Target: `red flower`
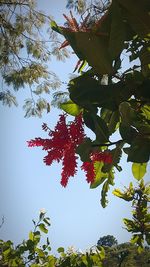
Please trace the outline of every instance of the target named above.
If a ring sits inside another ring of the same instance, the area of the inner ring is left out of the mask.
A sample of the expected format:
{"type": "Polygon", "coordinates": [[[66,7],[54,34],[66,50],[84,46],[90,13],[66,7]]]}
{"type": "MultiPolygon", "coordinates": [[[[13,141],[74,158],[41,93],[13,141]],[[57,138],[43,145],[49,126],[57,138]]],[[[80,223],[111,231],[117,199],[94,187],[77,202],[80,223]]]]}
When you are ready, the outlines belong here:
{"type": "Polygon", "coordinates": [[[91,161],[89,162],[84,162],[81,167],[81,169],[85,171],[86,173],[86,175],[87,179],[86,179],[88,183],[93,183],[94,181],[95,176],[94,163],[97,161],[101,161],[105,163],[111,164],[112,162],[112,155],[108,152],[94,152],[92,153],[91,153],[90,157],[91,161]]]}
{"type": "Polygon", "coordinates": [[[95,174],[94,169],[94,163],[92,162],[84,162],[81,167],[81,169],[85,171],[86,173],[86,175],[87,179],[86,179],[88,183],[93,183],[94,181],[95,174]]]}
{"type": "MultiPolygon", "coordinates": [[[[55,125],[54,131],[50,130],[45,123],[42,127],[44,131],[49,132],[49,139],[36,138],[27,142],[29,147],[42,146],[43,150],[47,150],[47,154],[43,160],[46,165],[51,165],[55,161],[59,162],[62,161],[61,184],[62,186],[66,187],[67,184],[70,177],[75,175],[77,171],[77,163],[76,148],[83,140],[85,136],[84,133],[82,116],[76,116],[74,121],[69,124],[66,124],[66,115],[60,115],[59,121],[58,121],[56,127],[55,125]]],[[[87,180],[88,184],[94,182],[95,175],[94,164],[97,161],[101,161],[105,163],[112,164],[112,155],[108,152],[92,152],[90,155],[90,162],[84,162],[81,167],[86,173],[87,180]]]]}
{"type": "Polygon", "coordinates": [[[61,176],[62,176],[61,181],[61,185],[65,187],[66,187],[67,184],[70,176],[74,176],[77,170],[77,157],[75,154],[76,148],[83,140],[84,136],[83,123],[82,116],[80,115],[75,118],[75,120],[68,125],[66,123],[66,116],[61,114],[58,122],[54,130],[55,131],[50,130],[49,129],[46,124],[42,125],[43,130],[47,131],[49,130],[49,132],[50,139],[35,138],[34,140],[28,141],[28,145],[29,147],[38,146],[42,146],[44,151],[45,150],[49,153],[44,157],[44,161],[46,165],[50,165],[55,161],[60,162],[62,159],[62,164],[63,166],[61,176]]]}

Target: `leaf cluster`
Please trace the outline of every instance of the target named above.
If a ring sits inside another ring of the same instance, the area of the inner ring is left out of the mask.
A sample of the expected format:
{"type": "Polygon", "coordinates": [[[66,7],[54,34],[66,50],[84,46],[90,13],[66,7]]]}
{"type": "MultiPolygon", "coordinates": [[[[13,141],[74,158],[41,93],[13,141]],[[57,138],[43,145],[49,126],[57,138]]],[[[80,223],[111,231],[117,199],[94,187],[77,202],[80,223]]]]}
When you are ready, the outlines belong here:
{"type": "Polygon", "coordinates": [[[60,247],[58,249],[59,256],[57,257],[50,253],[51,250],[49,238],[46,239],[46,244],[41,244],[41,238],[43,233],[46,234],[48,233],[48,228],[50,225],[50,221],[48,217],[46,217],[45,213],[41,212],[39,216],[38,222],[33,221],[34,226],[34,230],[29,232],[29,239],[25,240],[20,244],[15,247],[10,240],[6,241],[0,240],[0,250],[1,254],[0,261],[0,266],[4,266],[15,267],[19,266],[22,267],[28,266],[33,267],[45,266],[46,267],[58,267],[71,266],[78,267],[82,266],[83,267],[102,266],[102,262],[105,256],[105,252],[103,247],[96,248],[95,252],[92,247],[89,252],[82,253],[69,249],[65,251],[64,248],[60,247]]]}
{"type": "MultiPolygon", "coordinates": [[[[104,208],[107,204],[107,194],[110,188],[115,182],[115,177],[114,172],[123,170],[119,164],[123,154],[127,154],[127,162],[132,162],[132,173],[139,185],[140,190],[147,190],[138,195],[136,187],[131,184],[128,190],[123,193],[118,189],[114,191],[116,195],[127,201],[133,201],[134,210],[133,215],[133,221],[128,220],[124,220],[127,230],[138,235],[135,242],[141,249],[144,239],[149,243],[148,238],[150,230],[149,226],[148,211],[149,191],[143,181],[150,155],[150,95],[149,91],[150,83],[150,4],[148,0],[140,1],[129,0],[125,1],[121,0],[113,0],[103,13],[99,13],[99,17],[89,26],[88,21],[84,28],[79,24],[77,29],[59,26],[53,22],[52,28],[62,34],[82,63],[78,68],[78,76],[70,80],[68,86],[68,90],[70,99],[61,105],[61,109],[71,115],[75,116],[82,112],[85,126],[89,128],[95,135],[95,140],[87,138],[79,145],[76,151],[82,161],[86,161],[90,162],[90,153],[96,151],[109,152],[112,156],[112,164],[105,164],[102,162],[96,162],[94,166],[95,170],[95,180],[90,186],[92,189],[102,184],[101,197],[101,203],[104,208]],[[125,54],[128,58],[131,66],[129,69],[123,69],[122,59],[125,54]],[[117,141],[112,141],[114,137],[114,133],[120,136],[117,141]],[[138,65],[133,65],[136,58],[138,65]]],[[[73,1],[68,1],[72,9],[73,1]]]]}
{"type": "MultiPolygon", "coordinates": [[[[2,103],[10,106],[17,103],[14,91],[19,90],[25,87],[29,88],[29,92],[32,96],[32,101],[34,106],[35,112],[26,105],[27,113],[25,116],[37,115],[35,116],[41,116],[43,109],[39,108],[39,95],[50,94],[51,89],[60,88],[61,82],[57,75],[48,69],[48,64],[53,56],[60,60],[63,60],[70,55],[65,48],[61,52],[58,48],[61,41],[56,34],[54,34],[49,25],[52,20],[51,16],[45,14],[36,8],[36,0],[32,1],[21,0],[13,1],[14,0],[6,1],[1,0],[0,3],[1,8],[0,23],[0,49],[1,53],[0,58],[1,80],[2,80],[0,93],[1,93],[0,99],[2,103]]],[[[45,96],[44,98],[47,105],[51,103],[45,96]]],[[[46,112],[49,112],[48,107],[46,112]]]]}

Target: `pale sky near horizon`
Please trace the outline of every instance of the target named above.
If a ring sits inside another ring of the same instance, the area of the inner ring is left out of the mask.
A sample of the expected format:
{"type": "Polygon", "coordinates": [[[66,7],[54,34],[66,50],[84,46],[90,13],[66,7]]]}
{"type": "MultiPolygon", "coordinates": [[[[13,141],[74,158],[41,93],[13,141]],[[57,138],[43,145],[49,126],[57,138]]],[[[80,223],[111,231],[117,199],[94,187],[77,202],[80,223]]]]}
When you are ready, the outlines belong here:
{"type": "MultiPolygon", "coordinates": [[[[61,164],[54,164],[51,166],[46,166],[43,162],[43,158],[45,154],[40,148],[28,148],[26,141],[38,137],[47,137],[41,128],[42,123],[46,122],[50,128],[54,127],[57,121],[60,110],[54,109],[48,114],[44,114],[42,118],[24,118],[24,112],[22,108],[24,98],[29,96],[29,92],[24,89],[17,93],[18,99],[20,103],[19,107],[10,108],[0,105],[1,122],[0,143],[1,150],[0,153],[0,170],[1,168],[0,180],[1,184],[0,189],[0,217],[5,216],[5,222],[3,226],[0,230],[0,239],[9,240],[13,240],[16,244],[27,238],[29,231],[33,229],[32,219],[37,220],[40,208],[45,208],[52,224],[49,230],[49,237],[53,251],[62,246],[66,248],[73,245],[76,249],[80,249],[84,250],[96,244],[100,237],[109,234],[114,235],[120,243],[129,241],[130,235],[124,228],[122,220],[125,217],[131,217],[130,210],[130,204],[122,200],[115,197],[109,192],[109,203],[107,208],[103,209],[100,205],[100,187],[94,190],[89,189],[84,173],[80,169],[75,177],[71,178],[69,183],[66,189],[61,187],[60,182],[61,164]]],[[[64,20],[62,13],[70,13],[65,9],[66,1],[54,0],[56,1],[40,0],[38,2],[40,9],[54,16],[59,23],[64,20]]],[[[50,69],[57,73],[61,80],[68,81],[68,74],[72,72],[76,62],[77,58],[72,59],[67,59],[65,63],[59,62],[58,61],[50,63],[50,69]]],[[[116,172],[116,187],[128,186],[130,180],[136,182],[131,173],[131,164],[125,162],[127,158],[123,157],[121,164],[124,170],[120,173],[116,172]]],[[[82,164],[79,160],[79,166],[82,164]]],[[[148,178],[148,171],[146,177],[148,178]]]]}

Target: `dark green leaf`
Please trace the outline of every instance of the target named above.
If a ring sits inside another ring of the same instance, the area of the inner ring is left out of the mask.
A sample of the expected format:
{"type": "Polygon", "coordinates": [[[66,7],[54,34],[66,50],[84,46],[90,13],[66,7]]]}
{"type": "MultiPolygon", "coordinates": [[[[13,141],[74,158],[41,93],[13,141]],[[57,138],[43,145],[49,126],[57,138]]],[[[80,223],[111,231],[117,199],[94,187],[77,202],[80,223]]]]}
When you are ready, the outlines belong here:
{"type": "Polygon", "coordinates": [[[50,218],[44,218],[43,221],[44,222],[49,226],[50,226],[50,223],[48,219],[50,218]]]}
{"type": "Polygon", "coordinates": [[[129,99],[129,98],[132,94],[132,90],[128,85],[128,88],[124,82],[120,82],[113,84],[107,85],[103,85],[99,84],[99,82],[93,78],[87,75],[82,75],[70,81],[68,88],[70,93],[70,97],[72,101],[82,107],[88,109],[93,103],[93,105],[97,105],[99,107],[103,107],[112,110],[117,110],[120,103],[129,99]]]}
{"type": "Polygon", "coordinates": [[[124,141],[130,144],[131,144],[136,137],[137,135],[137,131],[131,126],[125,126],[125,125],[121,123],[119,127],[119,131],[121,136],[124,141]]]}
{"type": "Polygon", "coordinates": [[[89,158],[91,151],[92,153],[92,142],[90,138],[85,138],[81,144],[77,147],[76,152],[76,153],[80,155],[80,158],[82,162],[85,162],[90,160],[90,156],[89,158]]]}
{"type": "Polygon", "coordinates": [[[138,139],[140,140],[136,139],[137,140],[133,141],[130,147],[127,152],[128,153],[128,157],[127,161],[135,162],[137,163],[141,163],[148,162],[150,155],[150,141],[146,139],[142,138],[144,139],[138,139]]]}
{"type": "Polygon", "coordinates": [[[109,40],[108,36],[102,36],[104,35],[99,36],[97,35],[93,32],[76,32],[70,31],[63,29],[63,33],[65,37],[66,38],[76,54],[81,60],[86,60],[90,66],[94,69],[96,73],[103,74],[109,73],[110,75],[112,72],[112,60],[109,54],[108,50],[108,46],[109,40]]]}
{"type": "Polygon", "coordinates": [[[150,234],[147,233],[146,236],[146,241],[149,246],[150,244],[150,234]]]}
{"type": "Polygon", "coordinates": [[[130,123],[135,119],[136,115],[136,111],[135,113],[134,108],[133,110],[128,102],[122,102],[119,106],[119,111],[121,116],[122,122],[122,123],[124,126],[128,126],[132,124],[130,123]]]}
{"type": "Polygon", "coordinates": [[[101,193],[101,204],[104,209],[106,207],[108,202],[107,198],[107,194],[109,189],[109,184],[107,180],[103,185],[101,193]]]}
{"type": "Polygon", "coordinates": [[[62,247],[60,247],[56,250],[60,253],[63,253],[64,252],[64,248],[62,247]]]}
{"type": "Polygon", "coordinates": [[[109,43],[109,47],[110,57],[111,55],[112,59],[116,59],[123,49],[124,45],[125,37],[126,37],[125,24],[123,20],[123,14],[121,13],[121,9],[118,4],[117,1],[113,1],[110,10],[111,22],[111,26],[109,43]]]}

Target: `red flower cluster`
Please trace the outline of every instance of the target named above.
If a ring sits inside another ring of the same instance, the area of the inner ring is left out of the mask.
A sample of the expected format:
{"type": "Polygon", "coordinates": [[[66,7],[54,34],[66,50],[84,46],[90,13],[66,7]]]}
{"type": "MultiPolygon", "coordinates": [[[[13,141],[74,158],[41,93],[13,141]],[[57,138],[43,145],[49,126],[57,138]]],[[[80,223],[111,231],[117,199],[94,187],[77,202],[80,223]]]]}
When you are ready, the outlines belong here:
{"type": "Polygon", "coordinates": [[[86,173],[87,181],[88,183],[92,183],[94,182],[95,174],[94,163],[97,161],[101,161],[105,163],[111,164],[112,162],[112,155],[108,152],[94,152],[92,153],[91,153],[90,157],[91,161],[89,162],[84,162],[81,167],[81,169],[85,171],[86,173]]]}
{"type": "Polygon", "coordinates": [[[44,161],[46,165],[51,165],[53,161],[55,161],[60,162],[62,159],[62,164],[63,166],[61,176],[62,176],[61,181],[61,185],[65,187],[66,187],[67,184],[70,176],[74,176],[77,170],[77,156],[75,155],[76,147],[82,142],[84,137],[83,122],[81,114],[74,118],[76,119],[68,125],[66,123],[66,115],[60,115],[59,121],[58,122],[54,130],[55,131],[50,130],[45,123],[42,127],[44,131],[49,131],[49,135],[50,137],[49,139],[35,138],[34,140],[28,141],[28,146],[31,147],[38,146],[42,146],[44,151],[45,150],[49,153],[44,157],[44,161]]]}

